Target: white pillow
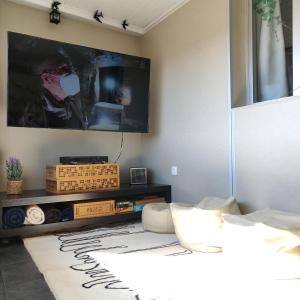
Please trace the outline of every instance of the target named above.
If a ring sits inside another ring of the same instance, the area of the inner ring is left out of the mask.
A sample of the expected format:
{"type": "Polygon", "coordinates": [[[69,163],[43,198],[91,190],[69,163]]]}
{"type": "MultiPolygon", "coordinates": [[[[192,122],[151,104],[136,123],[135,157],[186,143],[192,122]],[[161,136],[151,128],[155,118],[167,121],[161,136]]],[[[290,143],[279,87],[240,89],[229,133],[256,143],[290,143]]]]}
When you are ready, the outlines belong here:
{"type": "Polygon", "coordinates": [[[235,262],[235,266],[239,266],[251,276],[278,279],[289,279],[300,278],[300,215],[298,215],[268,209],[241,216],[224,215],[223,234],[223,251],[228,261],[235,262]]]}
{"type": "Polygon", "coordinates": [[[208,210],[217,210],[223,213],[233,214],[237,214],[240,215],[241,213],[238,204],[235,199],[234,197],[229,197],[228,199],[224,199],[216,197],[204,197],[200,202],[197,206],[197,207],[208,210]]]}
{"type": "Polygon", "coordinates": [[[208,197],[203,199],[198,205],[178,203],[172,203],[171,208],[172,216],[176,235],[181,245],[186,248],[191,250],[205,252],[221,252],[222,250],[222,217],[222,213],[240,213],[236,200],[232,197],[226,200],[218,198],[212,198],[208,197]]]}

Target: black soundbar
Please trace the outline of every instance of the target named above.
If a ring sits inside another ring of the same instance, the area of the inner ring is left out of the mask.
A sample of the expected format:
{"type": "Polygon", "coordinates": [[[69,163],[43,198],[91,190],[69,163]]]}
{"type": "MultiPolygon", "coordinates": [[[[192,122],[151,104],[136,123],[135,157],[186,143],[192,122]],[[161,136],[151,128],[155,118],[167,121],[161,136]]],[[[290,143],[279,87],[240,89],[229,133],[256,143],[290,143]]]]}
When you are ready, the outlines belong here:
{"type": "Polygon", "coordinates": [[[108,163],[108,156],[66,156],[64,157],[60,157],[60,163],[63,164],[103,164],[108,163]]]}

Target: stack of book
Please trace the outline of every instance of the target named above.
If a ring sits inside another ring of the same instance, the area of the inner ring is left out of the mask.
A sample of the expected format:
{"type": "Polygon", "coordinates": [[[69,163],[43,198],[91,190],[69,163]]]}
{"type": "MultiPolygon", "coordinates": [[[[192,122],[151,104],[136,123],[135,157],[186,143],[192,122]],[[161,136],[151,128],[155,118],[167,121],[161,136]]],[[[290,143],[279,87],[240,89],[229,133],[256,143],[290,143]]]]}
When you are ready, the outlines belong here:
{"type": "Polygon", "coordinates": [[[154,203],[165,202],[165,199],[162,197],[152,196],[148,196],[150,197],[144,197],[143,199],[135,200],[134,202],[133,211],[136,212],[141,212],[143,209],[144,205],[145,205],[149,203],[154,203]]]}
{"type": "Polygon", "coordinates": [[[133,210],[133,202],[129,201],[130,200],[126,200],[124,201],[117,201],[115,205],[115,212],[118,213],[125,213],[132,212],[133,210]]]}
{"type": "Polygon", "coordinates": [[[165,198],[156,196],[148,196],[138,199],[132,199],[128,200],[126,199],[123,200],[121,199],[115,202],[115,213],[125,213],[136,212],[140,212],[142,211],[144,206],[149,203],[156,203],[165,202],[165,198]]]}

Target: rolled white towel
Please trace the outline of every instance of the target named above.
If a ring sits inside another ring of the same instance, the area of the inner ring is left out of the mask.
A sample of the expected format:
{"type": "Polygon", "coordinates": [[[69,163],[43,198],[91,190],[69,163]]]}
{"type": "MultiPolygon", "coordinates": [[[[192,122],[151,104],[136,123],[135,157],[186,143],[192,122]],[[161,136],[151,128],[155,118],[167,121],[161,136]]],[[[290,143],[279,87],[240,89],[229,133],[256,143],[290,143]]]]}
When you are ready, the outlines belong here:
{"type": "Polygon", "coordinates": [[[34,225],[43,224],[45,221],[45,215],[43,211],[39,206],[35,205],[30,205],[25,208],[25,215],[26,213],[24,224],[27,225],[34,225]]]}

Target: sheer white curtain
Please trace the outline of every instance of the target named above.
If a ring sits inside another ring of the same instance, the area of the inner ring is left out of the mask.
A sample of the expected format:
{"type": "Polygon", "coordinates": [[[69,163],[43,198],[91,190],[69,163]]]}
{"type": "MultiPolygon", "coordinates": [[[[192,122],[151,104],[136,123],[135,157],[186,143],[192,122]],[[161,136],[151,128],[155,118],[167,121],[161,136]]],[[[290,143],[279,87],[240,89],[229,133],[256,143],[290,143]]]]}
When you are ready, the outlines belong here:
{"type": "Polygon", "coordinates": [[[280,4],[279,0],[275,0],[276,4],[273,17],[269,20],[261,19],[261,28],[259,37],[258,54],[258,97],[260,101],[264,101],[288,96],[288,85],[286,68],[285,45],[281,16],[280,4]]]}

